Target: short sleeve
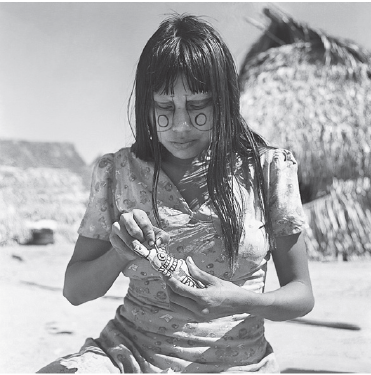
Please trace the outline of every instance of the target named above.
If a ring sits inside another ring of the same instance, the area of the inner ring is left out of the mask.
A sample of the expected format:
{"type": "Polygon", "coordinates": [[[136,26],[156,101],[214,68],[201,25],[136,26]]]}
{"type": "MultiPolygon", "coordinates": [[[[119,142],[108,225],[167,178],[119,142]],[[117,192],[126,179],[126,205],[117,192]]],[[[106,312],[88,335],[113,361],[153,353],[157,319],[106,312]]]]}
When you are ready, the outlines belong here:
{"type": "Polygon", "coordinates": [[[301,200],[297,175],[298,165],[293,155],[290,151],[281,149],[272,149],[267,152],[263,162],[263,167],[268,195],[269,209],[272,222],[274,237],[285,236],[301,232],[306,224],[305,215],[301,200]]]}
{"type": "Polygon", "coordinates": [[[106,240],[108,241],[114,219],[114,215],[113,194],[112,190],[114,171],[114,154],[106,154],[98,160],[93,170],[90,194],[88,206],[77,233],[83,236],[91,238],[106,240]]]}

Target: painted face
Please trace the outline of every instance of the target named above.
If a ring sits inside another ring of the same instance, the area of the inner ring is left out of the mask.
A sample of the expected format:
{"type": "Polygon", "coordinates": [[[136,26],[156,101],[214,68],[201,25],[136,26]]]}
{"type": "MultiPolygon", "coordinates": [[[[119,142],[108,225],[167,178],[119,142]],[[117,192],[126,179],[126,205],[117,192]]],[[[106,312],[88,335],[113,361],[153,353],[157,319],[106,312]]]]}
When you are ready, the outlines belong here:
{"type": "Polygon", "coordinates": [[[155,93],[154,96],[156,127],[159,140],[166,149],[177,158],[184,159],[194,158],[209,146],[211,138],[211,134],[213,126],[213,104],[211,94],[207,93],[192,93],[183,79],[179,76],[174,85],[174,93],[168,95],[160,93],[155,93]]]}

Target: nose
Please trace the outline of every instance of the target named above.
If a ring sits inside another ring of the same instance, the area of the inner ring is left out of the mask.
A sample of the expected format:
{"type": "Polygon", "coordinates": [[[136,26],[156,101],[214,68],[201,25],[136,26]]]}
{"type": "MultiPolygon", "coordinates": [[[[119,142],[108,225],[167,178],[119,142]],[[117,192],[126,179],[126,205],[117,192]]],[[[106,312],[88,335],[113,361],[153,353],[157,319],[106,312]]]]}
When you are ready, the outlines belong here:
{"type": "Polygon", "coordinates": [[[176,132],[182,132],[190,130],[192,125],[191,120],[189,114],[185,108],[176,108],[174,112],[173,119],[172,130],[176,132]]]}

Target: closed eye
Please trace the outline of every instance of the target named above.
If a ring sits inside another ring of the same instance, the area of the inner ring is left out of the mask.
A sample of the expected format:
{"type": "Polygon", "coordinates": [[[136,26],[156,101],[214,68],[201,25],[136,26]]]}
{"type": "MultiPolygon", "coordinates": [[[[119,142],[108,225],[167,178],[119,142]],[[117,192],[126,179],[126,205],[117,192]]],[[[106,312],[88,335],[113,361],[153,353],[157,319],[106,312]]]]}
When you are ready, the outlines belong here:
{"type": "Polygon", "coordinates": [[[207,99],[199,100],[193,100],[187,101],[187,109],[190,110],[199,110],[204,109],[212,104],[212,98],[205,98],[207,99]]]}
{"type": "Polygon", "coordinates": [[[171,111],[175,108],[174,107],[173,103],[163,103],[155,102],[155,108],[163,110],[171,111]]]}

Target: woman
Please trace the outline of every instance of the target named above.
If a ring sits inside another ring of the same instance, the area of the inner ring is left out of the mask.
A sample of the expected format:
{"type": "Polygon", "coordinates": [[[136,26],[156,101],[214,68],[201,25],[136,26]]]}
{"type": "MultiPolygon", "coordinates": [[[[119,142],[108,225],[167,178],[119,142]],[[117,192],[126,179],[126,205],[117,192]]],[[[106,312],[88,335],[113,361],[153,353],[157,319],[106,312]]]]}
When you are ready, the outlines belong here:
{"type": "Polygon", "coordinates": [[[264,319],[285,320],[305,315],[314,305],[304,243],[300,234],[305,222],[298,187],[296,162],[290,151],[271,148],[243,122],[239,110],[239,93],[235,66],[230,52],[218,34],[208,23],[190,15],[176,15],[164,20],[144,48],[138,64],[135,87],[136,140],[132,147],[102,157],[95,167],[89,204],[80,228],[75,250],[66,270],[64,294],[71,303],[77,305],[104,295],[122,271],[130,280],[128,292],[114,319],[109,322],[98,339],[88,339],[78,354],[64,357],[45,367],[40,372],[164,372],[280,372],[272,349],[264,336],[264,319]],[[138,257],[133,250],[137,240],[149,249],[160,246],[177,259],[185,259],[192,277],[201,283],[205,288],[193,288],[183,284],[174,277],[163,277],[146,259],[138,257]],[[281,287],[277,290],[263,294],[268,259],[272,254],[281,287]]]}

